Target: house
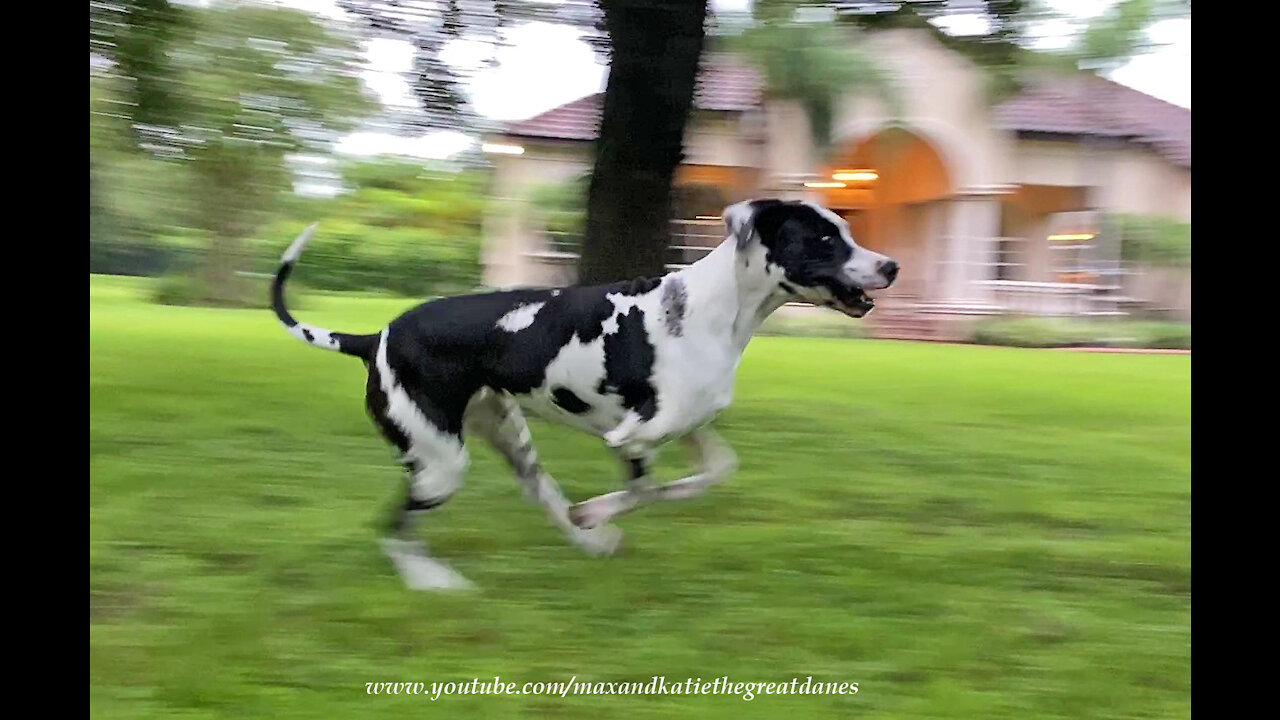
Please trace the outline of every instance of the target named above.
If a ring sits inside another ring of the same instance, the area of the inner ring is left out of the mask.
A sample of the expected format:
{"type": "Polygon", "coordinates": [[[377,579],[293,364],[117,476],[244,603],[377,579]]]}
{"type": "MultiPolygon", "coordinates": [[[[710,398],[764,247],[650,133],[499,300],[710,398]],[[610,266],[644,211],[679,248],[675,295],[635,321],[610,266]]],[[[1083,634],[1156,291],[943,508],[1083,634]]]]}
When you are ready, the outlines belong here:
{"type": "MultiPolygon", "coordinates": [[[[846,218],[858,243],[897,258],[903,267],[898,283],[883,296],[874,317],[882,335],[948,337],[973,318],[998,313],[1107,316],[1141,310],[1190,317],[1190,270],[1135,266],[1122,260],[1110,219],[1112,212],[1191,221],[1191,116],[1188,110],[1095,76],[1045,79],[994,106],[985,99],[982,70],[922,29],[892,29],[869,34],[865,47],[897,80],[902,110],[892,119],[877,98],[851,93],[842,99],[833,126],[834,143],[825,155],[814,151],[804,114],[797,105],[764,99],[759,76],[739,59],[718,53],[704,56],[693,113],[685,131],[685,158],[676,176],[677,217],[673,219],[672,267],[692,262],[725,237],[718,216],[724,205],[751,197],[772,196],[815,199],[846,218]]],[[[485,139],[496,169],[494,192],[501,201],[486,222],[485,280],[491,286],[560,284],[573,281],[574,243],[550,231],[546,213],[529,200],[536,188],[581,177],[589,172],[602,98],[598,93],[513,124],[485,139]]]]}

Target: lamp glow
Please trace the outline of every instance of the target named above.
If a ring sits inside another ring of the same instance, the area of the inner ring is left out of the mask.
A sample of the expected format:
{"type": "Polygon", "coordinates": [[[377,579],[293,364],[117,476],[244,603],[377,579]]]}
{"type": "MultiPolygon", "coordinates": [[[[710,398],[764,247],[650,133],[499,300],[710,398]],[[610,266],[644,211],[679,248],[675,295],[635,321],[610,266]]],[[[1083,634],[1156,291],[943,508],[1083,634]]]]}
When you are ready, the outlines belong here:
{"type": "Polygon", "coordinates": [[[873,170],[849,170],[847,171],[838,171],[832,175],[833,180],[837,181],[858,182],[871,182],[877,180],[879,176],[877,172],[873,170]]]}

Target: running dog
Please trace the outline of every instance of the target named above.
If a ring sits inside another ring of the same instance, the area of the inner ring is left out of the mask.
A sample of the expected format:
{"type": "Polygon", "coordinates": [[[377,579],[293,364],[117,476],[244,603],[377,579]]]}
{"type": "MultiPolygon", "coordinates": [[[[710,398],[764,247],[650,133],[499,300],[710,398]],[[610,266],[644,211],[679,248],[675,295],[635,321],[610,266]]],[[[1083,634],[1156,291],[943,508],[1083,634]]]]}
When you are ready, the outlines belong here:
{"type": "Polygon", "coordinates": [[[832,308],[858,319],[875,306],[866,291],[886,288],[895,281],[900,267],[894,260],[856,245],[845,219],[811,202],[759,199],[725,208],[726,240],[697,263],[662,276],[599,286],[515,290],[437,299],[412,308],[374,335],[346,334],[299,323],[285,307],[283,288],[316,226],[304,230],[284,254],[272,288],[273,309],[290,334],[311,345],[361,358],[367,369],[366,408],[382,434],[398,450],[407,475],[405,494],[388,525],[383,547],[409,587],[418,589],[466,586],[466,580],[427,555],[425,544],[413,537],[413,519],[444,504],[459,487],[468,464],[463,431],[484,437],[510,464],[528,497],[540,504],[571,541],[590,554],[611,554],[622,536],[609,519],[647,502],[689,498],[726,479],[737,459],[708,423],[731,404],[737,367],[754,330],[778,307],[794,300],[832,308]],[[522,410],[601,436],[623,464],[625,488],[572,505],[539,463],[522,410]],[[659,445],[678,439],[688,446],[701,469],[694,475],[661,485],[652,482],[648,468],[659,445]]]}

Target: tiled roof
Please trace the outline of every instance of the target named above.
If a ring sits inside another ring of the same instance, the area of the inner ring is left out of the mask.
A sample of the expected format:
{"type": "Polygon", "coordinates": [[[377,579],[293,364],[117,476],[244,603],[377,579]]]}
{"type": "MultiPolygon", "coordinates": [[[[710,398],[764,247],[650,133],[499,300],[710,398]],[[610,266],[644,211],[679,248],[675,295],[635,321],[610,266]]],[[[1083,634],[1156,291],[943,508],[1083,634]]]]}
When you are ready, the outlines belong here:
{"type": "MultiPolygon", "coordinates": [[[[705,57],[696,82],[695,107],[702,110],[723,111],[745,111],[760,106],[761,79],[752,68],[723,54],[711,53],[705,57]]],[[[601,115],[603,92],[580,98],[528,119],[511,123],[504,131],[510,135],[570,140],[594,140],[601,115]]]]}
{"type": "MultiPolygon", "coordinates": [[[[996,125],[1012,131],[1123,138],[1148,144],[1169,161],[1188,168],[1191,164],[1191,111],[1163,101],[1123,85],[1095,76],[1041,81],[1030,86],[995,109],[996,125]]],[[[701,110],[746,111],[761,103],[761,79],[752,68],[723,54],[708,54],[699,74],[694,106],[701,110]]],[[[601,114],[603,94],[597,92],[528,119],[509,124],[504,132],[517,136],[584,141],[595,139],[601,114]]]]}
{"type": "Polygon", "coordinates": [[[595,140],[602,110],[603,93],[596,93],[575,100],[525,120],[514,122],[506,127],[505,133],[510,135],[567,140],[595,140]]]}
{"type": "Polygon", "coordinates": [[[1184,167],[1191,167],[1191,111],[1101,77],[1090,76],[1076,78],[1048,80],[1037,83],[996,107],[996,124],[1003,128],[1023,132],[1127,138],[1150,145],[1165,158],[1184,167]]]}
{"type": "Polygon", "coordinates": [[[698,76],[695,97],[695,105],[698,109],[721,111],[746,111],[760,106],[763,81],[755,69],[739,60],[725,54],[709,53],[704,60],[698,76]]]}

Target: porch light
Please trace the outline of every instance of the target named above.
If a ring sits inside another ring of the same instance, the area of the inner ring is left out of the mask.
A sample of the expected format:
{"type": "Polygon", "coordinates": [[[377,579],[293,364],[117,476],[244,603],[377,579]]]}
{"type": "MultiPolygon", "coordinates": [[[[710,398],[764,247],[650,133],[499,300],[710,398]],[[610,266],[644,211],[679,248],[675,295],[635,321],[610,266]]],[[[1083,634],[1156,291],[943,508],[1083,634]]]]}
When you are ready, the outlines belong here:
{"type": "Polygon", "coordinates": [[[1097,235],[1094,233],[1079,233],[1075,234],[1053,234],[1048,236],[1049,242],[1082,242],[1091,240],[1097,235]]]}
{"type": "Polygon", "coordinates": [[[871,182],[877,180],[879,176],[876,171],[868,169],[860,170],[844,170],[836,172],[832,176],[833,180],[837,181],[858,182],[871,182]]]}
{"type": "Polygon", "coordinates": [[[495,143],[484,143],[481,147],[482,151],[486,153],[497,154],[516,155],[520,155],[524,153],[524,148],[518,145],[495,143]]]}
{"type": "Polygon", "coordinates": [[[821,182],[804,182],[803,185],[808,188],[843,188],[847,187],[847,184],[843,182],[827,182],[823,181],[821,182]]]}

